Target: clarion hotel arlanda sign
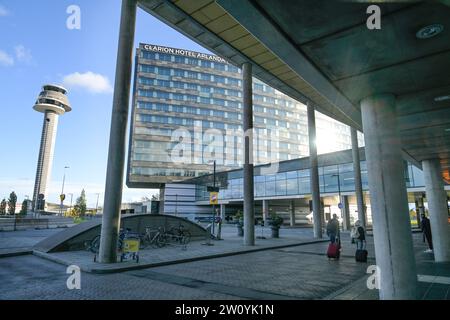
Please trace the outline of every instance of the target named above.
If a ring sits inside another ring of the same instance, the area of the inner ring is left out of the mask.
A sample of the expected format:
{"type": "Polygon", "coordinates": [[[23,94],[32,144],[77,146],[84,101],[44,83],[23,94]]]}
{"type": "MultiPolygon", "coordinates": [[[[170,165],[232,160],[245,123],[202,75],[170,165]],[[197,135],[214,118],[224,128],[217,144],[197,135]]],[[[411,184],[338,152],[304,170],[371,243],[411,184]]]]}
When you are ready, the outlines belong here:
{"type": "Polygon", "coordinates": [[[140,46],[143,50],[161,53],[171,54],[178,55],[195,58],[207,60],[217,62],[223,63],[227,63],[227,61],[222,58],[217,56],[204,53],[200,53],[187,50],[183,49],[178,49],[174,48],[155,45],[147,44],[141,44],[140,46]]]}

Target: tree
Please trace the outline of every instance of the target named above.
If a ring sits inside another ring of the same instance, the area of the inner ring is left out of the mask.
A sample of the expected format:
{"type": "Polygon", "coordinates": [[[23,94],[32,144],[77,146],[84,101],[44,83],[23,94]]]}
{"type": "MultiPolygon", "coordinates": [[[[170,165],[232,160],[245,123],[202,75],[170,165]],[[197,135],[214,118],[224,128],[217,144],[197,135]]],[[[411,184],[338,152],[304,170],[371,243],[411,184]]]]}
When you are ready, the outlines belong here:
{"type": "Polygon", "coordinates": [[[22,215],[26,215],[28,210],[28,202],[25,198],[25,200],[23,200],[20,213],[22,215]]]}
{"type": "Polygon", "coordinates": [[[6,213],[6,211],[7,203],[5,199],[3,199],[0,204],[0,215],[5,215],[6,213]]]}
{"type": "Polygon", "coordinates": [[[87,209],[86,200],[85,190],[83,189],[82,189],[80,197],[77,198],[74,208],[78,215],[82,217],[85,215],[87,209]]]}
{"type": "Polygon", "coordinates": [[[14,215],[15,213],[17,200],[17,196],[13,190],[10,194],[8,201],[8,212],[10,215],[14,215]]]}
{"type": "Polygon", "coordinates": [[[159,193],[157,194],[153,194],[151,198],[152,201],[158,201],[159,199],[159,193]]]}

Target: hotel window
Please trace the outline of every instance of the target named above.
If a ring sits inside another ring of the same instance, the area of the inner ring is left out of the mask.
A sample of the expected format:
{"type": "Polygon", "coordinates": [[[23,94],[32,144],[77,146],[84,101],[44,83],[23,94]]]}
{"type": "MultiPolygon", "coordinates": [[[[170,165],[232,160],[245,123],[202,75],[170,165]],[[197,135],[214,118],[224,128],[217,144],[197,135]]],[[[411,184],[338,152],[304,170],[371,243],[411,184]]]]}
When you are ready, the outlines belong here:
{"type": "Polygon", "coordinates": [[[207,81],[211,81],[211,75],[209,74],[201,73],[201,80],[207,81]]]}
{"type": "Polygon", "coordinates": [[[225,71],[225,66],[224,64],[215,62],[214,65],[214,69],[222,71],[225,71]]]}
{"type": "Polygon", "coordinates": [[[205,104],[209,104],[211,103],[210,99],[211,100],[210,98],[202,97],[200,97],[200,103],[205,104]]]}
{"type": "Polygon", "coordinates": [[[235,101],[231,101],[229,99],[227,103],[228,107],[238,108],[239,107],[239,103],[235,101]]]}
{"type": "Polygon", "coordinates": [[[165,75],[170,76],[170,68],[160,67],[158,67],[158,74],[161,75],[165,75]]]}
{"type": "Polygon", "coordinates": [[[254,111],[260,113],[264,113],[264,107],[258,105],[254,105],[254,111]]]}
{"type": "Polygon", "coordinates": [[[155,73],[155,67],[151,65],[140,64],[142,65],[139,66],[141,72],[151,73],[155,73]]]}
{"type": "Polygon", "coordinates": [[[218,117],[224,117],[224,111],[217,110],[213,110],[213,116],[218,117]]]}
{"type": "Polygon", "coordinates": [[[216,94],[220,94],[225,95],[225,89],[221,88],[219,88],[215,87],[214,89],[214,93],[216,94]]]}
{"type": "Polygon", "coordinates": [[[174,76],[180,77],[184,77],[185,71],[180,69],[175,69],[174,72],[174,76]]]}
{"type": "Polygon", "coordinates": [[[225,84],[226,80],[225,80],[226,78],[222,76],[220,76],[214,75],[214,82],[218,83],[222,83],[225,84]]]}
{"type": "Polygon", "coordinates": [[[201,92],[204,93],[210,93],[211,91],[211,87],[205,86],[201,86],[201,92]]]}
{"type": "Polygon", "coordinates": [[[143,77],[139,77],[138,80],[139,83],[145,85],[153,85],[154,81],[154,79],[143,77]]]}
{"type": "Polygon", "coordinates": [[[176,93],[172,93],[172,99],[176,100],[181,101],[184,99],[184,95],[182,94],[176,93]]]}
{"type": "Polygon", "coordinates": [[[198,72],[187,71],[187,78],[193,79],[197,79],[198,78],[197,73],[198,72]]]}
{"type": "Polygon", "coordinates": [[[141,51],[141,57],[145,59],[155,59],[155,53],[146,51],[141,51]]]}
{"type": "Polygon", "coordinates": [[[144,90],[140,89],[138,91],[138,95],[140,96],[149,97],[153,97],[153,91],[148,90],[144,90]]]}
{"type": "Polygon", "coordinates": [[[187,64],[192,65],[198,65],[198,60],[194,58],[187,58],[187,64]]]}
{"type": "Polygon", "coordinates": [[[240,97],[240,92],[236,90],[227,89],[229,90],[227,90],[228,94],[228,95],[236,97],[240,97]]]}
{"type": "Polygon", "coordinates": [[[183,64],[185,63],[185,58],[181,56],[175,56],[174,58],[174,62],[176,63],[183,64]]]}
{"type": "Polygon", "coordinates": [[[170,81],[164,80],[157,80],[157,85],[160,86],[166,87],[170,87],[170,81]]]}
{"type": "Polygon", "coordinates": [[[193,95],[185,95],[187,101],[192,102],[197,102],[197,96],[193,95]]]}
{"type": "Polygon", "coordinates": [[[184,83],[179,81],[173,81],[172,84],[173,84],[173,88],[180,89],[184,89],[184,83]]]}
{"type": "Polygon", "coordinates": [[[183,106],[179,106],[173,105],[172,108],[172,112],[181,113],[183,113],[183,106]]]}
{"type": "Polygon", "coordinates": [[[211,68],[211,62],[203,60],[201,60],[201,66],[205,68],[211,68]]]}
{"type": "Polygon", "coordinates": [[[193,90],[197,90],[197,84],[193,83],[187,83],[187,89],[193,90]]]}
{"type": "Polygon", "coordinates": [[[262,84],[260,84],[254,83],[254,90],[257,91],[265,91],[263,90],[264,88],[262,84]]]}
{"type": "Polygon", "coordinates": [[[169,61],[173,60],[171,58],[172,56],[167,54],[159,53],[159,60],[165,61],[169,61]]]}
{"type": "Polygon", "coordinates": [[[170,94],[167,92],[160,91],[156,91],[156,97],[162,99],[170,99],[170,94]]]}
{"type": "Polygon", "coordinates": [[[239,71],[240,70],[236,67],[232,65],[228,65],[228,70],[229,72],[233,72],[238,73],[239,71]]]}
{"type": "Polygon", "coordinates": [[[264,96],[259,95],[255,94],[254,93],[253,98],[255,101],[264,101],[264,96]]]}
{"type": "Polygon", "coordinates": [[[225,100],[223,99],[214,99],[214,104],[221,106],[225,106],[225,100]]]}
{"type": "Polygon", "coordinates": [[[228,84],[236,86],[240,86],[240,82],[242,82],[238,79],[232,78],[228,78],[228,84]]]}
{"type": "Polygon", "coordinates": [[[188,106],[184,108],[186,108],[186,111],[184,112],[191,114],[196,114],[196,112],[197,108],[192,107],[188,106]]]}

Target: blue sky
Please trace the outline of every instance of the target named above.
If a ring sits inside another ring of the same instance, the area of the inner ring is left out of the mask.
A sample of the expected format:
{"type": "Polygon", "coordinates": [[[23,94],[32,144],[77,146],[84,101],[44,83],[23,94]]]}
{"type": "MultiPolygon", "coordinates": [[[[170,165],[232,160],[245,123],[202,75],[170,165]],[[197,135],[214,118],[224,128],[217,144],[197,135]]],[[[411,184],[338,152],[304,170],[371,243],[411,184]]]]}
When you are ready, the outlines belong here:
{"type": "MultiPolygon", "coordinates": [[[[64,166],[71,166],[66,171],[65,193],[74,193],[74,200],[84,187],[86,191],[89,205],[94,207],[97,197],[96,193],[101,193],[100,202],[102,204],[106,169],[114,78],[121,0],[42,0],[38,1],[20,0],[0,0],[0,113],[1,117],[0,188],[0,198],[7,197],[13,189],[21,202],[25,195],[32,196],[43,116],[31,108],[43,84],[48,83],[66,84],[73,111],[60,117],[50,184],[47,200],[56,203],[61,189],[64,166]],[[81,30],[69,30],[66,26],[67,15],[66,10],[69,5],[78,5],[81,10],[81,30]]],[[[135,42],[135,47],[141,42],[184,48],[202,52],[206,50],[153,17],[138,9],[135,42]]],[[[157,191],[149,189],[129,189],[125,187],[123,201],[137,200],[144,196],[149,196],[157,191]]]]}

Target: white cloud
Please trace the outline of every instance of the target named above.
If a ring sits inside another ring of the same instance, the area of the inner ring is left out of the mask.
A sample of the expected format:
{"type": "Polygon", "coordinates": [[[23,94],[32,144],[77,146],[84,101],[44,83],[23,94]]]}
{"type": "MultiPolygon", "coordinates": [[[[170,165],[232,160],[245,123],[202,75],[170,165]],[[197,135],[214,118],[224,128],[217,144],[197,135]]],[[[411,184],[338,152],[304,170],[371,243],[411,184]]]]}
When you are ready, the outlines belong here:
{"type": "Polygon", "coordinates": [[[18,45],[14,48],[15,50],[15,54],[18,61],[29,63],[32,61],[32,57],[31,52],[28,48],[27,50],[23,45],[18,45]]]}
{"type": "Polygon", "coordinates": [[[114,91],[107,77],[100,74],[98,74],[88,71],[89,72],[81,73],[77,72],[64,76],[63,83],[66,87],[71,88],[77,88],[84,89],[91,93],[110,93],[114,91]]]}
{"type": "Polygon", "coordinates": [[[12,56],[5,52],[1,50],[0,51],[0,65],[3,66],[10,66],[14,65],[14,60],[12,56]]]}
{"type": "Polygon", "coordinates": [[[10,13],[4,6],[0,5],[0,17],[9,15],[10,13]]]}

